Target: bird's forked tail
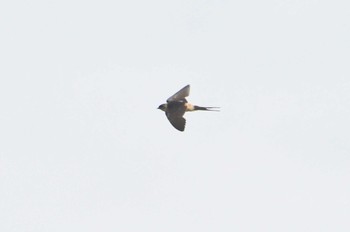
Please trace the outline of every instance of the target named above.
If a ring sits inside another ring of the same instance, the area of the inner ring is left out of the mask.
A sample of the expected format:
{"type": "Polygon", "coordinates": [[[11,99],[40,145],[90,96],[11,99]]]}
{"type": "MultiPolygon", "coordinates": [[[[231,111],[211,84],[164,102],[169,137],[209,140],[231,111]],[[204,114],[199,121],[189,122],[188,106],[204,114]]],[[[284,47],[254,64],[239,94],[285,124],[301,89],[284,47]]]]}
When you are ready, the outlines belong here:
{"type": "Polygon", "coordinates": [[[198,110],[209,111],[218,111],[216,112],[220,111],[220,107],[208,107],[194,106],[194,110],[198,110]]]}

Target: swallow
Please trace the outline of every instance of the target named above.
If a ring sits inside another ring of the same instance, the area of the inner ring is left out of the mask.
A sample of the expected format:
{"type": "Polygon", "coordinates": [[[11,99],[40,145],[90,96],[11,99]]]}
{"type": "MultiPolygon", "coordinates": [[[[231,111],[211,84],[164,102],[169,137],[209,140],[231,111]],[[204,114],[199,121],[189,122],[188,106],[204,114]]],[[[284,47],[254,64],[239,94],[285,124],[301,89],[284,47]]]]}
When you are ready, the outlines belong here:
{"type": "Polygon", "coordinates": [[[173,95],[167,99],[167,103],[163,104],[162,104],[157,108],[165,112],[166,115],[169,121],[172,125],[175,128],[180,131],[184,131],[186,122],[185,118],[183,116],[186,112],[190,112],[199,110],[206,111],[219,111],[219,107],[203,107],[194,105],[187,102],[186,97],[188,97],[190,92],[190,85],[187,85],[173,95]]]}

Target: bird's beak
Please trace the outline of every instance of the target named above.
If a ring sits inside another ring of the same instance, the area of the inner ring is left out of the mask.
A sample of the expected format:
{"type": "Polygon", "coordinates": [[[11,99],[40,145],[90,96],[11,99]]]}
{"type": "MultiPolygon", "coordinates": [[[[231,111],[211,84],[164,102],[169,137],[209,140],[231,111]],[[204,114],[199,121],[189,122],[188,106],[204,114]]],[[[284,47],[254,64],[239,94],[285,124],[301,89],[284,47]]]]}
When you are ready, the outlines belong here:
{"type": "Polygon", "coordinates": [[[161,105],[157,108],[163,111],[165,111],[165,106],[163,105],[165,104],[161,105]]]}

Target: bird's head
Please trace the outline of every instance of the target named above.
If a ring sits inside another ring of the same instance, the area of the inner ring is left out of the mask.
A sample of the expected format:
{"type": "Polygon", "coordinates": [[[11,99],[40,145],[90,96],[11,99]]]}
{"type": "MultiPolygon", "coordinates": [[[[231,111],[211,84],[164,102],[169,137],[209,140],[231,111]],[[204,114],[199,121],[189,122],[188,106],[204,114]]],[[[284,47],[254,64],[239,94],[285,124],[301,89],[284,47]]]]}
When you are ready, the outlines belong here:
{"type": "Polygon", "coordinates": [[[167,108],[167,104],[162,104],[157,108],[165,112],[167,108]]]}

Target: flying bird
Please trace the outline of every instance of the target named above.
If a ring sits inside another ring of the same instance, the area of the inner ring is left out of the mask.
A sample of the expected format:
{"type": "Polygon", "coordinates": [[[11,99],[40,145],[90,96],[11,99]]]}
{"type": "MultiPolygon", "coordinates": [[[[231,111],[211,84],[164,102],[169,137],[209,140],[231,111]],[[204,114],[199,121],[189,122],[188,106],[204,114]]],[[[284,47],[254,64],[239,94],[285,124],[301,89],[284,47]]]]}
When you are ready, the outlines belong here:
{"type": "Polygon", "coordinates": [[[188,97],[190,92],[190,85],[187,85],[180,90],[176,93],[167,99],[167,103],[163,104],[162,104],[157,108],[165,112],[166,115],[169,121],[172,125],[174,127],[178,130],[180,131],[184,131],[186,122],[185,118],[182,116],[188,111],[195,111],[199,110],[208,111],[219,111],[219,107],[204,107],[193,105],[187,102],[186,97],[188,97]]]}

